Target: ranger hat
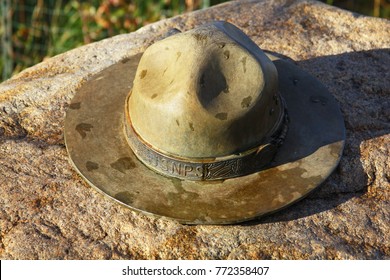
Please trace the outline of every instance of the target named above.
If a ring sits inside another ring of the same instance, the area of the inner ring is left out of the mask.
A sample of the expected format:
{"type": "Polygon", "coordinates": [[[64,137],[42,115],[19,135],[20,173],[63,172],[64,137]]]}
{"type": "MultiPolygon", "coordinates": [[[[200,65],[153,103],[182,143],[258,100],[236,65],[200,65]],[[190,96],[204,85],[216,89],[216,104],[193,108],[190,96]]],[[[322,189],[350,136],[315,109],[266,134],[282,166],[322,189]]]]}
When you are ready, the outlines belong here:
{"type": "Polygon", "coordinates": [[[65,122],[65,140],[68,152],[76,169],[89,184],[128,207],[149,214],[168,217],[189,224],[224,224],[246,221],[281,209],[300,199],[322,183],[338,165],[344,145],[345,133],[342,115],[335,100],[319,81],[290,62],[264,52],[239,29],[228,22],[213,22],[183,33],[177,33],[153,44],[143,53],[134,55],[104,70],[90,78],[77,92],[69,107],[65,122]]]}

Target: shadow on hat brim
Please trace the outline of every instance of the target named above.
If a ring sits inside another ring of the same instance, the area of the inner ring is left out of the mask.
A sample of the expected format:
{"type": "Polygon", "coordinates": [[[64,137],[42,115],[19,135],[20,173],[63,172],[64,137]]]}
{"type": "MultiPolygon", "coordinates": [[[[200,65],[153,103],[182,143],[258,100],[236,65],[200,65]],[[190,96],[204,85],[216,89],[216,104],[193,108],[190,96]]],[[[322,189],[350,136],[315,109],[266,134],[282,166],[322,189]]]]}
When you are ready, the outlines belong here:
{"type": "Polygon", "coordinates": [[[79,174],[93,187],[124,205],[143,213],[171,218],[185,224],[231,224],[254,219],[281,209],[301,199],[322,183],[331,174],[338,164],[344,147],[345,131],[343,119],[337,102],[319,81],[290,62],[268,55],[277,67],[279,78],[279,90],[286,103],[289,117],[289,129],[287,135],[274,160],[269,167],[251,175],[220,181],[189,181],[166,177],[154,172],[140,162],[129,147],[125,138],[123,122],[126,98],[131,88],[138,63],[142,54],[138,54],[124,60],[91,77],[77,92],[68,110],[65,122],[65,142],[72,162],[79,174]]]}

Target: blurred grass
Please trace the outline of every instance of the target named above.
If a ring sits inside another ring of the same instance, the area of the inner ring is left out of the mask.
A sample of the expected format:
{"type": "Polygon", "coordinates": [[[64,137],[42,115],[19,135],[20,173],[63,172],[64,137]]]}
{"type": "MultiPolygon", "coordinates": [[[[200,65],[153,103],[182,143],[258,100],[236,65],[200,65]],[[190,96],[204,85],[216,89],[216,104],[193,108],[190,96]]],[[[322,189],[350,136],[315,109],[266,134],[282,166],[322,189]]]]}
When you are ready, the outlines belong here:
{"type": "Polygon", "coordinates": [[[0,0],[0,18],[6,18],[7,10],[12,14],[12,19],[6,24],[0,25],[0,35],[10,38],[2,42],[2,56],[0,60],[0,68],[3,80],[47,58],[85,44],[93,42],[119,34],[133,31],[147,24],[183,13],[225,2],[226,0],[95,0],[86,1],[66,0],[13,0],[0,0]],[[12,25],[11,34],[6,34],[5,25],[12,25]],[[5,2],[9,2],[9,7],[3,7],[5,2]],[[6,64],[12,64],[11,67],[5,67],[6,64]]]}
{"type": "MultiPolygon", "coordinates": [[[[45,59],[73,48],[119,34],[133,31],[146,24],[183,13],[225,2],[228,0],[93,0],[87,1],[65,0],[0,0],[0,15],[1,19],[0,32],[2,39],[0,66],[3,81],[12,75],[45,59]]],[[[323,0],[323,2],[363,14],[390,18],[390,0],[323,0]]]]}

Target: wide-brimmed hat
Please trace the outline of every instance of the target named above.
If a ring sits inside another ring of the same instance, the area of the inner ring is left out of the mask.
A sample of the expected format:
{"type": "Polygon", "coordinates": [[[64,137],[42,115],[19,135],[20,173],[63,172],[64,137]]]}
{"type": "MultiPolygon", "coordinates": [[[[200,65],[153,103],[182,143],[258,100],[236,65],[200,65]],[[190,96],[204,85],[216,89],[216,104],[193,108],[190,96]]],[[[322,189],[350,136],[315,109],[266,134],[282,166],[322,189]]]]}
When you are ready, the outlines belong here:
{"type": "Polygon", "coordinates": [[[132,56],[104,70],[90,78],[77,92],[69,107],[65,122],[65,142],[71,159],[76,169],[90,185],[126,206],[144,213],[167,217],[189,224],[223,224],[241,222],[274,212],[299,200],[323,182],[337,166],[343,150],[345,135],[343,119],[336,101],[319,81],[290,62],[264,52],[239,29],[228,22],[213,22],[182,33],[177,33],[155,43],[141,53],[132,56]]]}

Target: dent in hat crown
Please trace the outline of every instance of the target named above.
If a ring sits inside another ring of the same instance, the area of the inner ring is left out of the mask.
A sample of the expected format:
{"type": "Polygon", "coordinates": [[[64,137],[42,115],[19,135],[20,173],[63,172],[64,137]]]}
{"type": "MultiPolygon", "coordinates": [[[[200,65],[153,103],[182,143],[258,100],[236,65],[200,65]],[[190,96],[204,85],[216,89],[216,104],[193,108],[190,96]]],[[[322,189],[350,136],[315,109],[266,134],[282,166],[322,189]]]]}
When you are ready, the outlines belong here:
{"type": "MultiPolygon", "coordinates": [[[[241,31],[233,25],[226,22],[213,22],[183,33],[176,34],[155,43],[146,49],[139,63],[127,104],[128,121],[137,138],[148,147],[160,154],[190,161],[209,161],[216,158],[228,158],[268,144],[280,129],[284,115],[284,108],[278,92],[278,80],[276,68],[267,56],[241,31]]],[[[145,162],[139,155],[137,147],[135,152],[140,159],[145,162]]]]}

